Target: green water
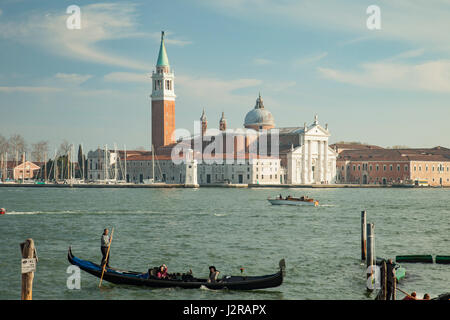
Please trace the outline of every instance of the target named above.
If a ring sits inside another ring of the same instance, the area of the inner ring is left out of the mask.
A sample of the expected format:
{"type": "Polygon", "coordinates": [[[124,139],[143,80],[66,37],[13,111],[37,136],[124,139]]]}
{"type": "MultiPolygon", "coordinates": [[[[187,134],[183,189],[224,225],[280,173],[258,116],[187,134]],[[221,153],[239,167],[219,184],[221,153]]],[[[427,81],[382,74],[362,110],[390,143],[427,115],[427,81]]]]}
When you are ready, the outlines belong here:
{"type": "MultiPolygon", "coordinates": [[[[376,256],[393,258],[397,255],[417,254],[450,255],[450,189],[239,189],[217,188],[183,189],[74,189],[42,188],[0,188],[0,206],[8,209],[8,214],[0,217],[0,299],[20,299],[21,281],[19,244],[27,238],[34,238],[39,258],[33,288],[33,299],[374,299],[365,292],[365,269],[360,260],[360,212],[366,208],[369,222],[375,223],[376,256]],[[281,287],[256,291],[225,291],[169,289],[153,289],[116,285],[104,282],[102,290],[98,288],[99,279],[81,271],[81,290],[67,289],[67,249],[71,245],[76,256],[99,263],[101,258],[100,239],[103,229],[114,225],[115,229],[111,252],[111,266],[143,272],[150,267],[166,263],[172,272],[184,272],[192,269],[195,276],[207,277],[209,265],[215,265],[222,274],[239,274],[241,266],[249,276],[276,273],[280,258],[286,258],[286,277],[281,287]],[[320,207],[271,206],[266,198],[280,194],[307,195],[320,201],[320,207]]],[[[420,295],[428,292],[432,297],[450,290],[450,266],[433,264],[404,264],[408,274],[398,287],[409,292],[415,290],[420,295]]]]}

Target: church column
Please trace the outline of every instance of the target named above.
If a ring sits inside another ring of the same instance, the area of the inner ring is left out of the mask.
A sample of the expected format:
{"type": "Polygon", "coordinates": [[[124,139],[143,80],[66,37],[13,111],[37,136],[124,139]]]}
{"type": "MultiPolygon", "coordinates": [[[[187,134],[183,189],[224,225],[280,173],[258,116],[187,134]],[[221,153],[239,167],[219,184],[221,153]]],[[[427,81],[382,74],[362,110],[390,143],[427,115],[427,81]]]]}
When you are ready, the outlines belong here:
{"type": "Polygon", "coordinates": [[[328,184],[330,181],[328,180],[330,180],[328,176],[328,141],[324,141],[324,181],[328,181],[328,184]]]}
{"type": "Polygon", "coordinates": [[[303,136],[302,161],[302,170],[301,183],[304,184],[306,183],[306,172],[307,160],[306,151],[307,149],[305,137],[303,136]]]}
{"type": "Polygon", "coordinates": [[[308,178],[309,176],[307,183],[311,183],[313,178],[312,165],[312,141],[310,140],[308,140],[308,178]]]}
{"type": "Polygon", "coordinates": [[[323,145],[321,140],[317,141],[318,155],[317,168],[316,181],[314,182],[318,183],[321,183],[322,179],[323,171],[322,163],[323,157],[323,145]]]}

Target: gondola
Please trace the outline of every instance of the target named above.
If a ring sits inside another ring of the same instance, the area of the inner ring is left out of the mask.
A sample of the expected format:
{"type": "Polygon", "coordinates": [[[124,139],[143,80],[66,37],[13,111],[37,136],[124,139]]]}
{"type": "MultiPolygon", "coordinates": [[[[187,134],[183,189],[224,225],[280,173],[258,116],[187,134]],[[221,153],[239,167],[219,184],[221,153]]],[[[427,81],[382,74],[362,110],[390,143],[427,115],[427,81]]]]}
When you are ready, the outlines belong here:
{"type": "MultiPolygon", "coordinates": [[[[170,279],[159,279],[153,275],[153,269],[149,269],[149,271],[144,273],[140,272],[119,270],[119,269],[108,267],[106,268],[103,276],[103,280],[116,284],[121,284],[141,286],[156,288],[161,288],[176,287],[188,289],[193,289],[203,287],[214,290],[226,289],[233,290],[249,290],[270,288],[280,286],[285,275],[285,262],[283,258],[279,263],[279,271],[275,274],[260,276],[225,276],[216,282],[207,283],[207,279],[196,278],[188,274],[172,274],[170,279]]],[[[68,254],[68,259],[70,263],[77,266],[81,269],[99,278],[101,277],[102,271],[102,267],[92,262],[75,257],[72,253],[71,247],[69,247],[68,254]]]]}

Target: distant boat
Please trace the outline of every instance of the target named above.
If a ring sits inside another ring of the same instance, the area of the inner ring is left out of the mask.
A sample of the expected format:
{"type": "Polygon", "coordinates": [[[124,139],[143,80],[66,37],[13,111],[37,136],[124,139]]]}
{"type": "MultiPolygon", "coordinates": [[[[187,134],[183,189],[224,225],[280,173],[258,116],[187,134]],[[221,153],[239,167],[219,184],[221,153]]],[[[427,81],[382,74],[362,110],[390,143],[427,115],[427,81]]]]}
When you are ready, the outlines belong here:
{"type": "Polygon", "coordinates": [[[274,199],[270,199],[269,197],[268,201],[273,205],[292,205],[299,206],[304,205],[313,206],[317,206],[319,205],[319,201],[313,199],[306,196],[303,196],[299,198],[295,197],[288,196],[284,198],[280,196],[274,199]]]}

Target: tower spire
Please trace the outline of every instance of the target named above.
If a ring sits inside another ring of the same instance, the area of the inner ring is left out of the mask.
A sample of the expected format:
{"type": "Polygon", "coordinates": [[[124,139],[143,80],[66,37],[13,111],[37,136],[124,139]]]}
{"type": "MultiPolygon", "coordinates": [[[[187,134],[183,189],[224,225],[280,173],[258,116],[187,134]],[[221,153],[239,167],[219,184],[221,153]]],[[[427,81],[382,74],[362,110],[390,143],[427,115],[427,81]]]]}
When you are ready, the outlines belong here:
{"type": "Polygon", "coordinates": [[[167,67],[169,66],[169,62],[165,46],[164,39],[164,31],[162,31],[161,34],[161,41],[159,53],[156,67],[167,67]]]}

